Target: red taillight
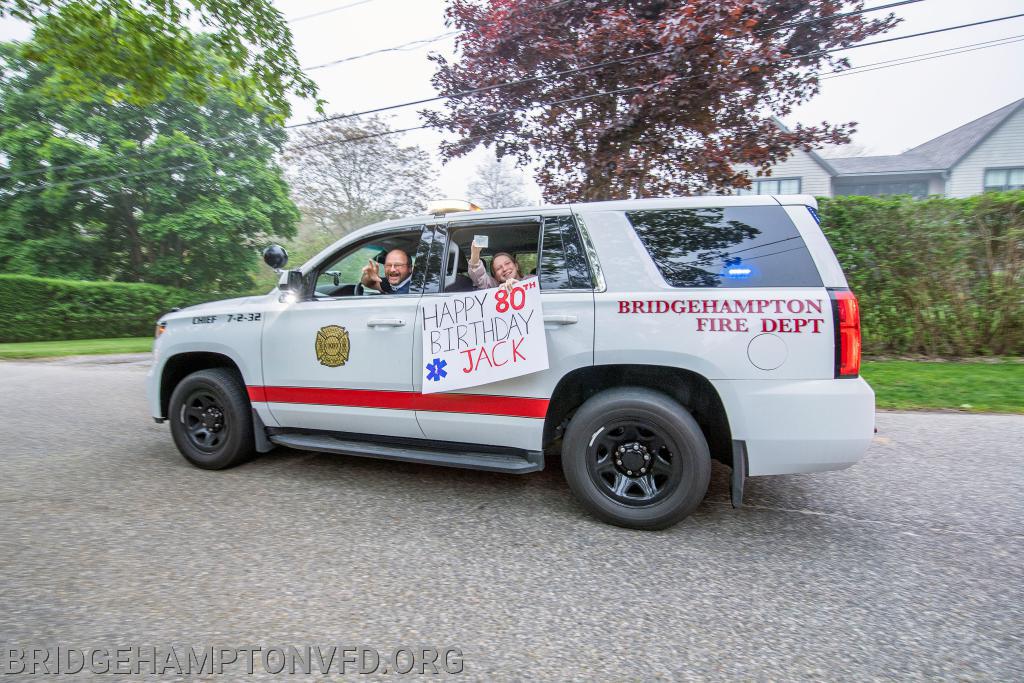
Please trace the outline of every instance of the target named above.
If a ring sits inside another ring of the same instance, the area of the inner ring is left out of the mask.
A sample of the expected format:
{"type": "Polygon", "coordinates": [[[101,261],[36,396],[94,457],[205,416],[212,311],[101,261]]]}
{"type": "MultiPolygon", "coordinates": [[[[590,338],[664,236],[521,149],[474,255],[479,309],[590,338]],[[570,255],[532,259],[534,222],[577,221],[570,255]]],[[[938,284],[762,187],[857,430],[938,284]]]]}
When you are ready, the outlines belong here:
{"type": "Polygon", "coordinates": [[[859,306],[856,296],[848,290],[831,292],[834,304],[836,331],[836,378],[859,376],[859,372],[861,360],[861,333],[859,311],[859,306]]]}

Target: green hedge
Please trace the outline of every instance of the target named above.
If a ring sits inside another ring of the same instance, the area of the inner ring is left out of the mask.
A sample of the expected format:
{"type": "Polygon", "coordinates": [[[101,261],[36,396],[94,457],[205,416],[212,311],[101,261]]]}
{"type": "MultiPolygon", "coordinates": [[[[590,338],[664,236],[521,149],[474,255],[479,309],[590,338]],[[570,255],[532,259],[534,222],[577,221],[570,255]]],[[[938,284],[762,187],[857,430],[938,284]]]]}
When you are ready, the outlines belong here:
{"type": "Polygon", "coordinates": [[[0,342],[14,342],[145,336],[152,335],[157,318],[171,309],[225,297],[221,295],[206,295],[155,285],[64,280],[0,274],[0,342]]]}
{"type": "MultiPolygon", "coordinates": [[[[919,354],[932,356],[1024,355],[1024,191],[986,194],[966,199],[933,199],[842,197],[819,199],[822,226],[860,302],[865,353],[872,354],[919,354]]],[[[153,285],[47,279],[15,275],[0,275],[0,342],[141,336],[151,335],[156,318],[173,308],[231,296],[227,294],[202,294],[153,285]]]]}
{"type": "Polygon", "coordinates": [[[852,197],[819,198],[822,226],[843,268],[850,285],[860,301],[865,354],[919,354],[930,356],[1023,355],[1024,347],[1024,191],[986,194],[964,199],[931,199],[852,197]]]}

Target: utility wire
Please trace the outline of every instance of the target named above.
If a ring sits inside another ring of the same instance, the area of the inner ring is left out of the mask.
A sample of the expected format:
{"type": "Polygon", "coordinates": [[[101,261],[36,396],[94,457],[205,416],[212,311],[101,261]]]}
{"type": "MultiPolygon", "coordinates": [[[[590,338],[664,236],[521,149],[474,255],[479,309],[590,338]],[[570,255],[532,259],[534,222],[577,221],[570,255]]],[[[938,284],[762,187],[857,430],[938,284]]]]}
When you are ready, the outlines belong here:
{"type": "Polygon", "coordinates": [[[461,33],[461,31],[451,31],[429,38],[419,39],[388,48],[383,48],[317,65],[302,68],[305,72],[321,69],[383,53],[392,52],[408,51],[420,46],[436,42],[461,33]]]}
{"type": "MultiPolygon", "coordinates": [[[[482,118],[489,119],[517,112],[539,107],[550,107],[612,95],[638,91],[652,84],[646,84],[639,86],[630,86],[617,89],[541,103],[534,103],[517,108],[506,109],[486,115],[482,118]]],[[[289,148],[294,151],[298,151],[363,140],[419,130],[434,127],[430,124],[424,124],[402,129],[386,131],[353,138],[345,138],[338,140],[330,140],[289,148]]],[[[487,137],[485,135],[477,137],[487,137]]]]}
{"type": "MultiPolygon", "coordinates": [[[[347,114],[286,126],[284,128],[296,128],[363,116],[455,97],[459,97],[538,80],[545,80],[572,73],[587,71],[615,64],[631,62],[664,53],[662,50],[570,69],[561,72],[504,83],[495,84],[448,95],[439,96],[347,114]]],[[[917,3],[924,0],[900,0],[884,5],[821,17],[816,17],[762,29],[755,32],[761,34],[772,31],[777,31],[808,24],[834,20],[865,13],[889,9],[898,6],[917,3]]],[[[97,161],[78,162],[0,175],[0,180],[39,174],[74,167],[84,167],[102,162],[97,161]]],[[[208,139],[201,144],[210,144],[232,140],[240,140],[259,133],[251,132],[208,139]]],[[[538,13],[568,4],[576,0],[563,0],[531,10],[528,14],[538,13]]],[[[141,150],[138,155],[148,154],[152,150],[141,150]]],[[[729,40],[744,39],[740,36],[729,40]]],[[[347,5],[337,9],[342,9],[353,5],[347,5]]]]}
{"type": "MultiPolygon", "coordinates": [[[[957,54],[1024,41],[1024,34],[960,46],[889,60],[867,64],[847,70],[836,70],[828,72],[821,78],[832,78],[912,63],[957,54]]],[[[502,110],[487,115],[482,118],[492,118],[540,107],[550,107],[594,98],[640,91],[657,84],[649,83],[644,85],[632,86],[549,102],[535,103],[521,107],[502,110]]],[[[404,133],[433,127],[430,123],[418,126],[357,137],[326,141],[290,148],[296,151],[352,142],[394,134],[404,133]]],[[[685,79],[696,77],[691,75],[685,79]]]]}
{"type": "MultiPolygon", "coordinates": [[[[419,39],[388,48],[383,48],[317,65],[302,68],[306,71],[318,70],[361,59],[383,53],[398,51],[407,51],[423,45],[430,44],[465,32],[466,29],[447,32],[433,37],[419,39]]],[[[833,20],[920,2],[924,0],[900,0],[889,4],[821,17],[816,17],[780,25],[754,32],[759,33],[797,27],[807,24],[833,20]]],[[[549,9],[567,3],[561,2],[539,9],[542,10],[549,9]]]]}
{"type": "MultiPolygon", "coordinates": [[[[363,116],[421,104],[492,90],[501,87],[508,87],[538,80],[544,80],[572,73],[586,71],[620,63],[627,63],[666,52],[662,50],[566,70],[561,72],[504,83],[495,84],[465,91],[382,107],[349,114],[338,115],[312,121],[285,126],[286,129],[302,127],[363,116]]],[[[900,0],[889,4],[839,14],[807,19],[768,29],[761,29],[757,33],[786,29],[805,24],[826,21],[887,9],[897,6],[920,2],[924,0],[900,0]]],[[[70,167],[77,164],[67,164],[28,171],[0,175],[0,180],[28,175],[34,175],[70,167]]],[[[545,11],[568,3],[575,0],[562,0],[537,9],[532,12],[545,11]]],[[[235,138],[243,138],[252,133],[209,139],[207,143],[219,142],[235,138]]],[[[83,166],[99,162],[80,162],[83,166]]],[[[802,57],[814,56],[810,54],[802,57]]]]}
{"type": "Polygon", "coordinates": [[[313,13],[286,20],[287,23],[297,23],[309,19],[340,11],[361,5],[367,4],[375,0],[357,0],[359,1],[313,13]]]}
{"type": "MultiPolygon", "coordinates": [[[[560,75],[585,71],[616,63],[626,63],[665,52],[658,51],[576,68],[543,76],[534,77],[467,90],[445,96],[439,96],[348,114],[341,115],[299,124],[294,124],[284,128],[296,128],[339,120],[344,120],[395,109],[492,90],[497,88],[553,78],[560,75]]],[[[849,46],[830,49],[782,59],[778,61],[789,61],[808,58],[836,52],[903,40],[1022,17],[1024,13],[948,27],[849,46]]],[[[49,167],[45,169],[39,169],[0,176],[0,180],[21,175],[36,174],[56,170],[60,167],[49,167]]],[[[244,138],[247,134],[236,134],[209,140],[207,144],[226,140],[244,138]]],[[[402,132],[424,128],[431,126],[421,126],[402,130],[402,132]]],[[[696,74],[676,80],[687,80],[697,77],[696,74]]],[[[527,109],[545,105],[529,105],[527,109]]],[[[75,164],[67,164],[64,168],[75,166],[75,164]]],[[[836,19],[834,15],[826,19],[836,19]]],[[[889,6],[877,8],[882,9],[889,6]]]]}
{"type": "MultiPolygon", "coordinates": [[[[449,94],[384,106],[349,114],[341,114],[311,121],[288,125],[285,129],[292,129],[334,121],[341,120],[449,99],[455,99],[503,88],[556,78],[577,73],[581,73],[608,66],[633,62],[667,53],[666,49],[606,61],[581,67],[577,67],[539,76],[535,76],[468,89],[449,94]]],[[[828,49],[787,58],[782,58],[776,61],[790,61],[809,58],[837,52],[882,44],[950,31],[1022,17],[1024,13],[937,29],[848,46],[828,49]]]]}
{"type": "Polygon", "coordinates": [[[870,72],[875,70],[935,59],[942,57],[1012,44],[1024,40],[1024,34],[1019,34],[989,41],[961,46],[888,60],[861,65],[847,70],[837,70],[829,72],[820,76],[821,80],[870,72]]]}
{"type": "MultiPolygon", "coordinates": [[[[453,30],[432,37],[415,40],[391,47],[383,48],[317,65],[302,67],[303,71],[311,71],[321,69],[383,53],[410,50],[420,46],[432,43],[464,33],[466,30],[453,30]]],[[[560,0],[560,1],[526,11],[517,12],[516,16],[528,16],[546,11],[569,4],[577,0],[560,0]]],[[[920,0],[904,0],[908,1],[922,1],[920,0]]]]}
{"type": "MultiPolygon", "coordinates": [[[[920,61],[925,61],[955,54],[989,48],[1024,41],[1024,35],[1020,35],[953,48],[947,50],[908,56],[899,60],[891,60],[869,64],[849,70],[828,72],[830,78],[861,73],[857,68],[873,71],[920,61]]],[[[199,165],[201,161],[185,165],[71,181],[58,181],[5,192],[18,193],[39,190],[61,185],[76,186],[95,182],[162,172],[170,172],[187,169],[199,165]]],[[[513,109],[508,109],[488,115],[488,117],[498,116],[538,107],[557,106],[563,104],[606,96],[623,94],[642,90],[654,84],[638,85],[545,103],[536,103],[513,109]]],[[[350,143],[429,128],[433,126],[427,124],[418,126],[317,143],[294,148],[300,150],[326,146],[350,143]]],[[[494,132],[468,137],[466,141],[478,141],[495,135],[494,132]]]]}

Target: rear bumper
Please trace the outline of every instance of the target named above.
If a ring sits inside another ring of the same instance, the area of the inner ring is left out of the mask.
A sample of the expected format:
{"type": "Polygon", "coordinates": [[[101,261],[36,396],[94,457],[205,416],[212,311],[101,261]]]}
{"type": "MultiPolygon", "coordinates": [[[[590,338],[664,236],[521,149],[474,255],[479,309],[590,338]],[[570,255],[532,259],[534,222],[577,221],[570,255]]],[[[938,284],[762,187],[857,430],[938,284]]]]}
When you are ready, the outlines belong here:
{"type": "Polygon", "coordinates": [[[748,474],[752,476],[812,472],[841,469],[851,466],[862,458],[870,444],[874,433],[874,392],[862,378],[837,380],[795,380],[789,381],[743,380],[713,381],[727,412],[732,431],[732,439],[746,442],[748,460],[748,474]]]}

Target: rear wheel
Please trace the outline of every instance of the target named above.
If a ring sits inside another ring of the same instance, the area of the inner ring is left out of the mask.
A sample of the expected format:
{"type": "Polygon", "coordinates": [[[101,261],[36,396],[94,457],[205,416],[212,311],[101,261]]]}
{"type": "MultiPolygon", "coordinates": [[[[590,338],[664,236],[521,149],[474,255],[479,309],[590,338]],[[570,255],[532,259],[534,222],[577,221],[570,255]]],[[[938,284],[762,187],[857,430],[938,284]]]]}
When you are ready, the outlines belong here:
{"type": "Polygon", "coordinates": [[[252,457],[255,452],[251,406],[244,386],[236,372],[222,368],[213,368],[192,373],[183,379],[173,391],[169,406],[170,425],[172,436],[178,449],[189,462],[204,469],[221,469],[237,465],[252,457]]]}
{"type": "Polygon", "coordinates": [[[691,513],[704,498],[710,477],[709,449],[700,427],[685,408],[670,398],[653,390],[638,388],[623,388],[605,391],[587,400],[575,414],[566,431],[562,451],[562,467],[571,490],[589,511],[606,522],[635,529],[661,529],[673,525],[691,513]]]}

